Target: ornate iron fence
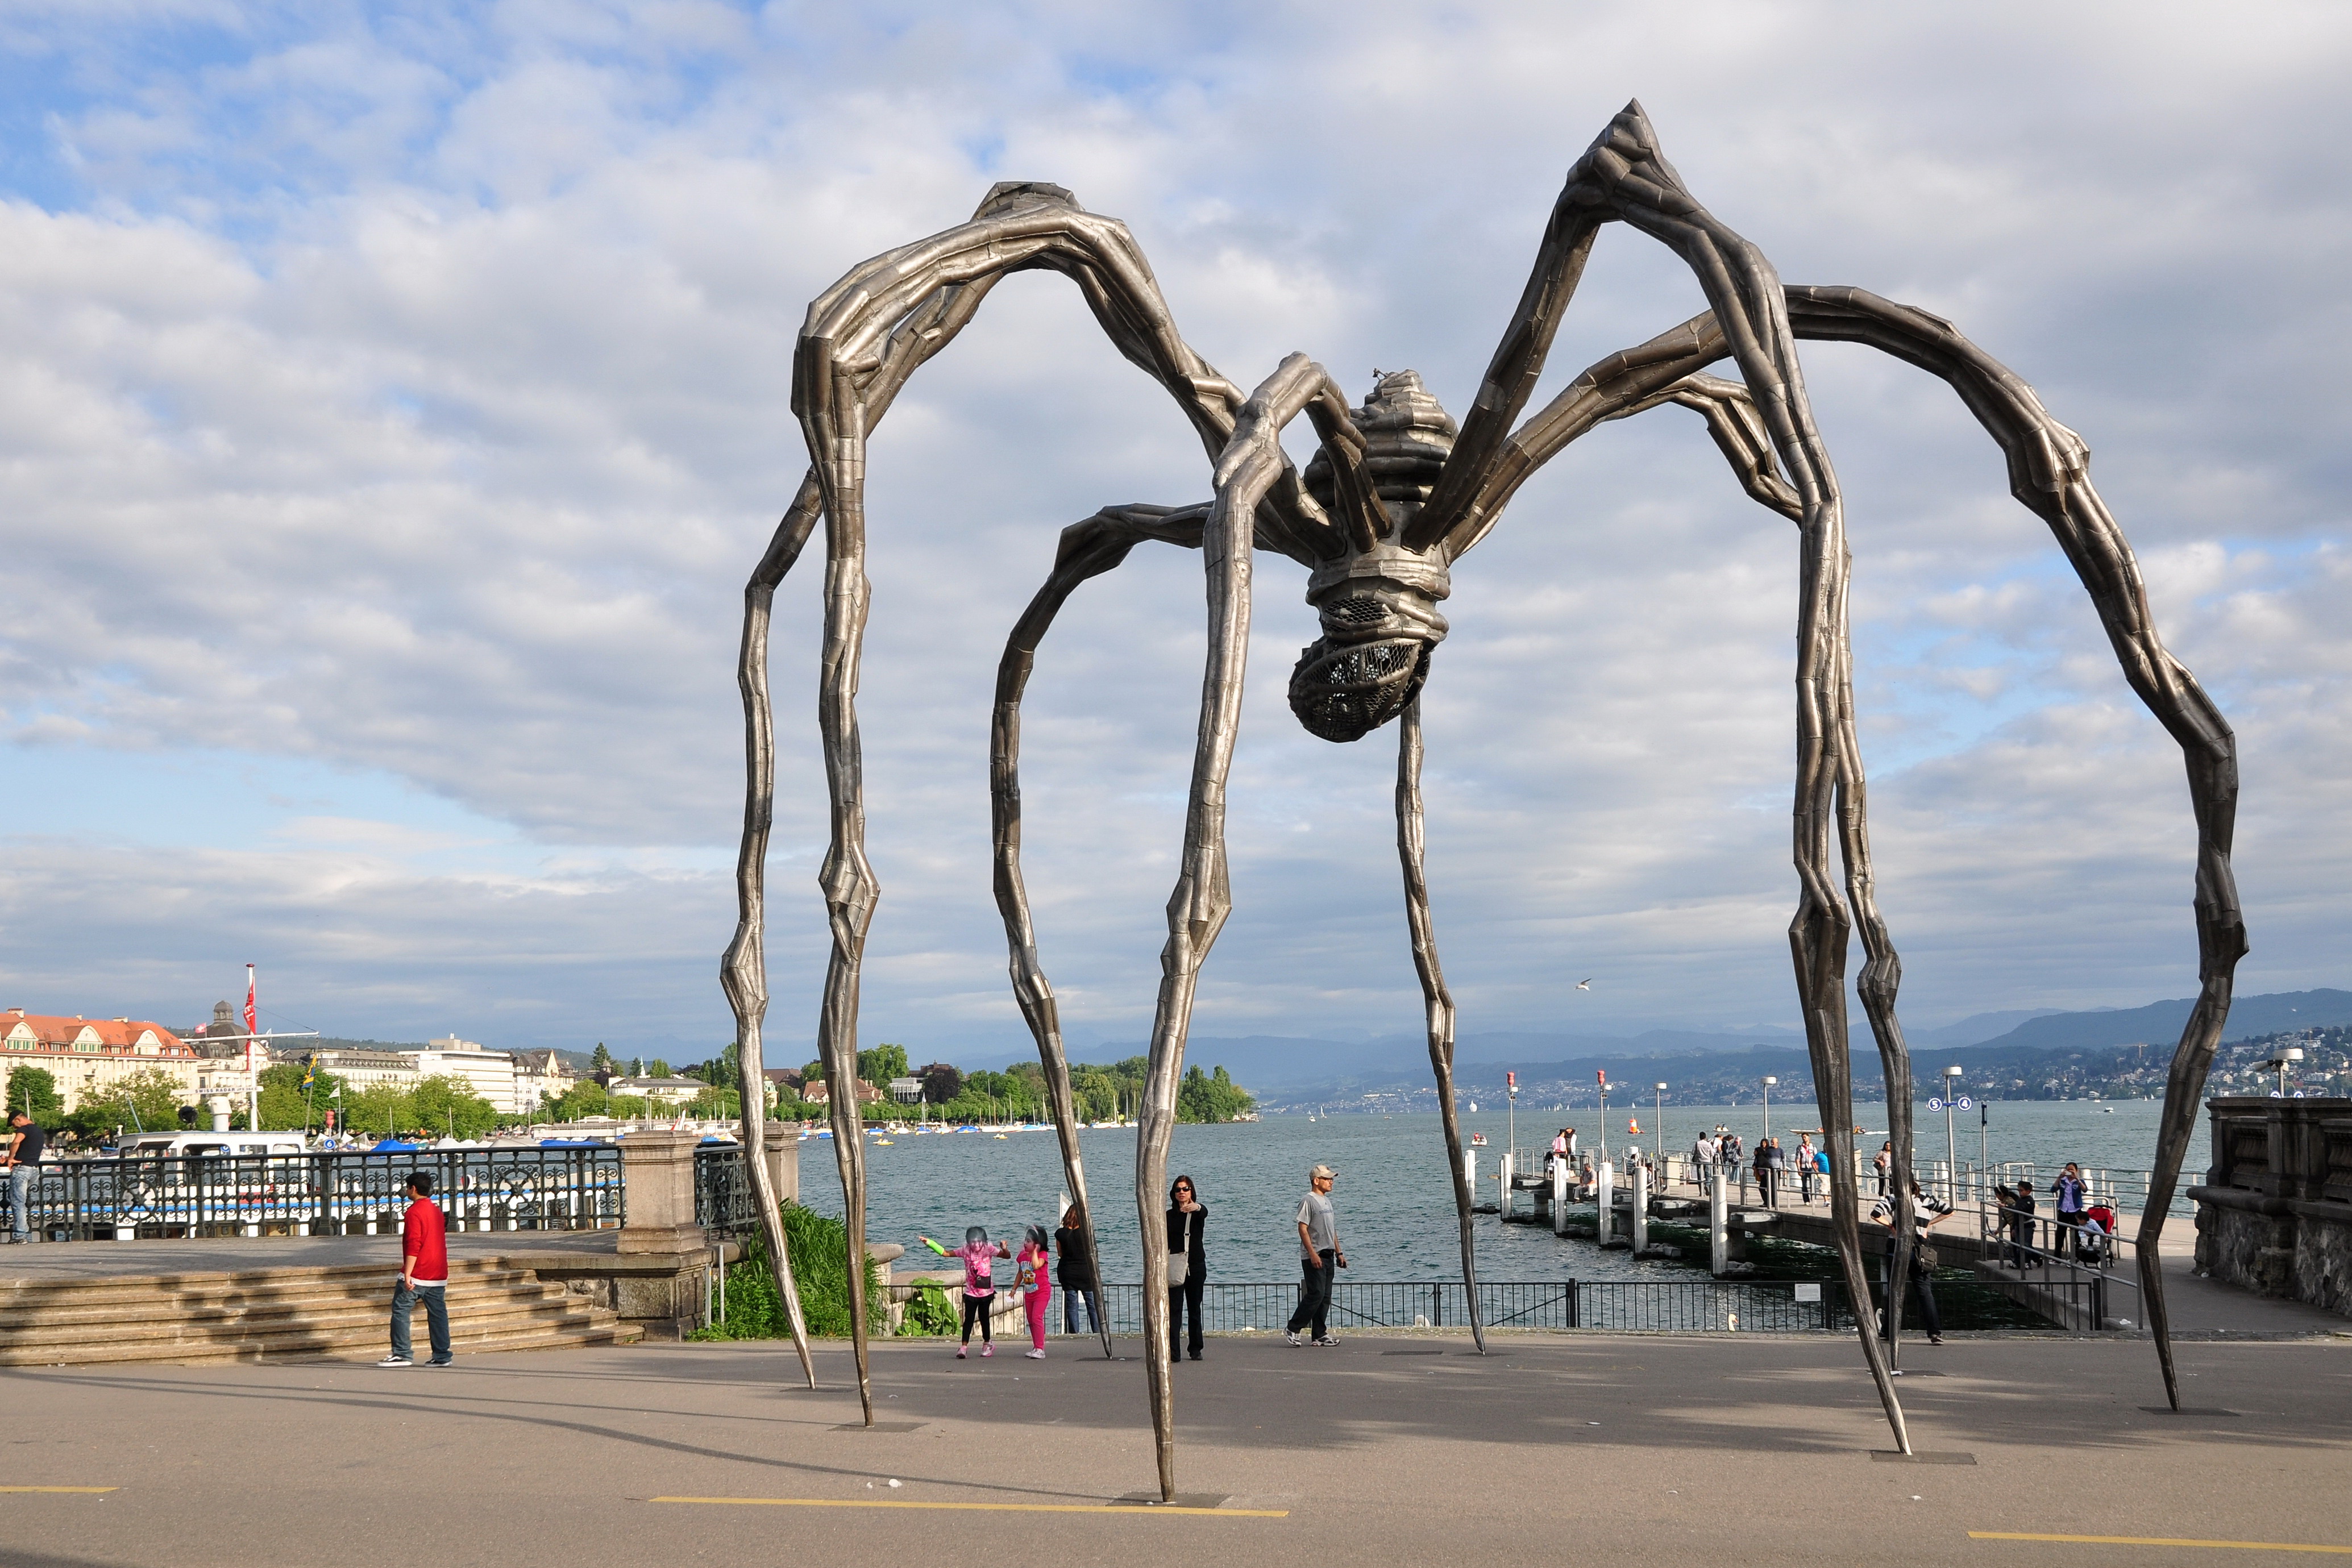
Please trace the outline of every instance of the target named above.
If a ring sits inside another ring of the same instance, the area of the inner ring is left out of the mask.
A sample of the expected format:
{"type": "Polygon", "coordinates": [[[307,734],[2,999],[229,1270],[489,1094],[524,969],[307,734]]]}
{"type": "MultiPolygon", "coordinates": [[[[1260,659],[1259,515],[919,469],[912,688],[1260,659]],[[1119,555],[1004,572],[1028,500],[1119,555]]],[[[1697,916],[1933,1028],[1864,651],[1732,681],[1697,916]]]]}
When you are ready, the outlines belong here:
{"type": "Polygon", "coordinates": [[[624,1186],[617,1146],[592,1146],[311,1153],[303,1155],[134,1156],[48,1162],[28,1194],[30,1227],[51,1240],[163,1239],[277,1234],[298,1235],[386,1234],[397,1232],[410,1172],[428,1170],[452,1230],[568,1230],[618,1227],[625,1218],[624,1186]]]}
{"type": "MultiPolygon", "coordinates": [[[[1481,1281],[1478,1288],[1483,1320],[1487,1327],[1612,1330],[1622,1332],[1851,1332],[1855,1323],[1843,1281],[1701,1280],[1481,1281]]],[[[1335,1284],[1328,1322],[1333,1331],[1467,1326],[1467,1295],[1460,1281],[1342,1281],[1335,1284]]],[[[1300,1299],[1297,1283],[1211,1281],[1203,1287],[1202,1321],[1207,1332],[1280,1331],[1300,1299]]],[[[2051,1327],[2049,1321],[2009,1298],[1995,1283],[1968,1280],[1937,1280],[1931,1289],[1946,1329],[2051,1327]]],[[[1142,1286],[1113,1283],[1101,1291],[1111,1333],[1133,1334],[1142,1331],[1142,1286]]],[[[2096,1315],[2095,1281],[2080,1285],[2084,1312],[2096,1315]]]]}
{"type": "Polygon", "coordinates": [[[743,1151],[739,1145],[698,1148],[695,1161],[696,1222],[713,1233],[735,1237],[747,1237],[756,1230],[759,1219],[757,1203],[750,1183],[743,1151]]]}

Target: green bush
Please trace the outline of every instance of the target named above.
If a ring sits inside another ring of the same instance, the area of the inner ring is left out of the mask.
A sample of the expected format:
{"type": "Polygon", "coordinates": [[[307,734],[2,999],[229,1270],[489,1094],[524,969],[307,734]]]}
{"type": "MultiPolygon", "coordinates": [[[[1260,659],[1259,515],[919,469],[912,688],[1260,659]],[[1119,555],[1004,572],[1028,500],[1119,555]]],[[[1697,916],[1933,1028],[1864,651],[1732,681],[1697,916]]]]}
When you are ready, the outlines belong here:
{"type": "Polygon", "coordinates": [[[952,1336],[960,1332],[961,1313],[942,1287],[925,1284],[907,1304],[900,1331],[901,1335],[952,1336]]]}
{"type": "MultiPolygon", "coordinates": [[[[809,1333],[819,1338],[847,1338],[850,1333],[845,1224],[787,1202],[781,1207],[795,1281],[809,1333]]],[[[756,1232],[745,1239],[743,1256],[726,1273],[726,1321],[695,1332],[688,1337],[704,1341],[790,1338],[791,1330],[761,1235],[756,1232]]],[[[886,1321],[883,1270],[869,1256],[866,1260],[868,1333],[878,1332],[886,1321]]]]}

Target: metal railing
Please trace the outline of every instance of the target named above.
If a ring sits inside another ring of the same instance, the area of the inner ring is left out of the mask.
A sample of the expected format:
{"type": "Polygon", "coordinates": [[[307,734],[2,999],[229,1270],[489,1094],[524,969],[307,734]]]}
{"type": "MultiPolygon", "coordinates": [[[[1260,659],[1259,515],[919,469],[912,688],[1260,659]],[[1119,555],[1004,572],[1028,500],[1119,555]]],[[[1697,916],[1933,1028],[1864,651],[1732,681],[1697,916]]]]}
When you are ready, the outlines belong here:
{"type": "Polygon", "coordinates": [[[497,1148],[384,1152],[320,1152],[299,1155],[131,1156],[47,1162],[27,1195],[30,1228],[51,1240],[143,1239],[270,1235],[321,1236],[397,1234],[410,1172],[427,1170],[452,1230],[572,1230],[618,1227],[625,1218],[624,1186],[617,1146],[497,1148]]]}
{"type": "Polygon", "coordinates": [[[747,1236],[758,1228],[758,1205],[750,1183],[743,1150],[739,1146],[698,1148],[694,1161],[696,1222],[710,1232],[733,1237],[747,1236]]]}
{"type": "MultiPolygon", "coordinates": [[[[1843,1281],[1720,1281],[1695,1279],[1654,1281],[1480,1281],[1482,1320],[1488,1328],[1591,1329],[1622,1332],[1724,1333],[1850,1332],[1855,1324],[1851,1301],[1843,1281]]],[[[1467,1294],[1458,1281],[1341,1281],[1335,1283],[1328,1322],[1333,1332],[1468,1326],[1467,1294]]],[[[1203,1287],[1202,1317],[1206,1332],[1280,1332],[1300,1301],[1297,1283],[1208,1281],[1203,1287]]],[[[2055,1318],[2016,1301],[1995,1282],[1938,1278],[1930,1286],[1946,1329],[2051,1327],[2055,1318]]],[[[2048,1281],[2050,1304],[2082,1314],[2076,1321],[2105,1322],[2105,1281],[2090,1277],[2048,1281]]],[[[1142,1331],[1142,1286],[1112,1283],[1101,1289],[1100,1302],[1112,1333],[1137,1334],[1142,1331]]]]}

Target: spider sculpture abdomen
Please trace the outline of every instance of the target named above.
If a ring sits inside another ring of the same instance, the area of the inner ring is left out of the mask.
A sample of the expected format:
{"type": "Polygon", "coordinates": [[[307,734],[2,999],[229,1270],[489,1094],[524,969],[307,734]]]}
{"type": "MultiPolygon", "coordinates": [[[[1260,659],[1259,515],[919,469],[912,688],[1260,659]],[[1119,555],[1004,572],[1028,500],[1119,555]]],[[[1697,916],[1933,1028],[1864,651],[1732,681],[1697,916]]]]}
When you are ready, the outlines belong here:
{"type": "MultiPolygon", "coordinates": [[[[1314,565],[1306,599],[1318,612],[1323,636],[1302,651],[1287,688],[1291,708],[1308,732],[1333,742],[1352,742],[1398,716],[1425,685],[1433,651],[1449,629],[1435,605],[1451,592],[1442,546],[1417,552],[1397,539],[1427,501],[1444,466],[1459,429],[1412,371],[1381,376],[1371,397],[1353,416],[1364,443],[1363,464],[1386,529],[1373,545],[1314,565]]],[[[1334,469],[1320,450],[1303,473],[1306,489],[1328,512],[1339,509],[1334,469]]]]}

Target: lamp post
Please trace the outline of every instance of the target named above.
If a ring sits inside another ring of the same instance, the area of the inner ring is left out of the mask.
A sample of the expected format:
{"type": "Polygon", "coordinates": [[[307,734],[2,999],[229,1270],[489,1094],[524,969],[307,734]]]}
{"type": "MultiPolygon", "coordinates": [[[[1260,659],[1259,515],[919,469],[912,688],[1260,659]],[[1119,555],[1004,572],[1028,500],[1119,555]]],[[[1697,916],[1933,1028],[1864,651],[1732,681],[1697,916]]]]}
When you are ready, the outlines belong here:
{"type": "Polygon", "coordinates": [[[1956,1145],[1953,1117],[1954,1101],[1957,1096],[1958,1082],[1964,1073],[1960,1066],[1953,1065],[1944,1070],[1945,1092],[1943,1098],[1948,1140],[1947,1202],[1956,1206],[1958,1201],[1956,1145]]]}
{"type": "Polygon", "coordinates": [[[2278,1066],[2279,1096],[2284,1098],[2286,1092],[2286,1075],[2289,1065],[2305,1061],[2305,1051],[2299,1047],[2290,1047],[2282,1051],[2278,1066]]]}
{"type": "Polygon", "coordinates": [[[1656,1124],[1653,1131],[1660,1158],[1661,1183],[1664,1182],[1665,1163],[1670,1146],[1665,1137],[1663,1118],[1663,1094],[1668,1086],[1665,1082],[1657,1082],[1655,1088],[1656,1124]]]}
{"type": "Polygon", "coordinates": [[[1777,1076],[1767,1076],[1762,1079],[1763,1095],[1763,1138],[1769,1141],[1770,1134],[1769,1110],[1769,1089],[1777,1085],[1777,1076]]]}

